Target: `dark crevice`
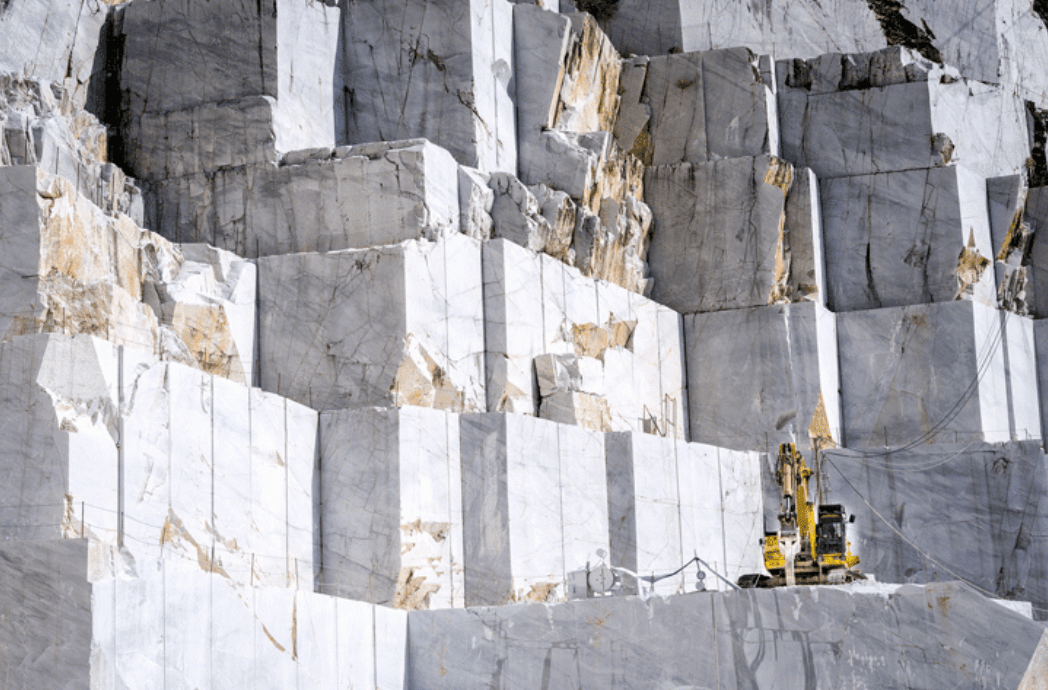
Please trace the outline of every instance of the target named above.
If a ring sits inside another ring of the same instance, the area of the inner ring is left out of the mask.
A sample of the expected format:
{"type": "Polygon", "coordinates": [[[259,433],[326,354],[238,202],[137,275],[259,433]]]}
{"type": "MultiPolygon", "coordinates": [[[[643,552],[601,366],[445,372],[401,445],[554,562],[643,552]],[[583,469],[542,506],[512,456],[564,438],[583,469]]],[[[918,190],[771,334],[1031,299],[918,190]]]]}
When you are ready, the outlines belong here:
{"type": "Polygon", "coordinates": [[[1032,143],[1029,157],[1026,162],[1028,173],[1028,183],[1030,187],[1039,187],[1048,185],[1048,161],[1046,161],[1046,141],[1048,141],[1048,110],[1038,108],[1031,102],[1027,100],[1026,105],[1028,120],[1028,125],[1032,143]]]}
{"type": "Polygon", "coordinates": [[[599,22],[604,22],[609,21],[614,18],[619,0],[576,0],[575,4],[579,11],[583,11],[589,13],[599,22]]]}
{"type": "Polygon", "coordinates": [[[915,50],[925,58],[941,64],[943,59],[938,49],[933,45],[934,35],[923,21],[920,28],[902,15],[903,4],[897,0],[867,0],[867,4],[874,13],[881,26],[882,31],[889,46],[899,45],[915,50]]]}
{"type": "Polygon", "coordinates": [[[1048,0],[1033,0],[1033,10],[1038,16],[1047,28],[1048,26],[1048,0]]]}

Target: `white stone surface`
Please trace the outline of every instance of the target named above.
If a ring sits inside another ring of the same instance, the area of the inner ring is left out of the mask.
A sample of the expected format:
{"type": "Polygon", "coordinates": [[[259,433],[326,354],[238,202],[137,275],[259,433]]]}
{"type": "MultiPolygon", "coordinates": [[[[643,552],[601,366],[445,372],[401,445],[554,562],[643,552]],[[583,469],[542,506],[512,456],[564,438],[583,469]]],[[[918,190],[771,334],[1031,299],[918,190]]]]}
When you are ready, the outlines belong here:
{"type": "Polygon", "coordinates": [[[517,601],[556,601],[564,599],[567,573],[597,562],[597,550],[608,550],[608,497],[605,472],[604,437],[601,433],[516,414],[468,414],[461,417],[462,498],[464,525],[465,606],[496,605],[517,601]]]}
{"type": "Polygon", "coordinates": [[[1034,362],[1029,320],[971,302],[952,302],[845,313],[838,316],[841,385],[845,441],[848,447],[897,446],[912,442],[943,443],[1039,438],[1040,428],[1033,416],[1037,409],[1030,386],[1034,362]]]}
{"type": "MultiPolygon", "coordinates": [[[[761,467],[758,455],[634,433],[613,433],[606,435],[606,445],[611,543],[611,563],[648,576],[672,573],[696,555],[721,576],[733,581],[741,574],[760,571],[763,562],[758,541],[763,535],[761,467]]],[[[690,566],[676,576],[655,582],[654,592],[665,595],[697,591],[697,567],[690,566]]],[[[626,592],[651,592],[651,586],[644,582],[640,587],[628,576],[622,577],[626,592]]],[[[724,590],[724,583],[707,571],[703,583],[707,589],[724,590]]]]}
{"type": "Polygon", "coordinates": [[[182,559],[204,570],[217,572],[237,583],[311,586],[314,536],[313,513],[316,413],[288,401],[179,364],[158,363],[149,352],[119,347],[86,336],[38,335],[14,338],[0,348],[5,430],[1,466],[7,479],[0,500],[5,539],[73,538],[86,534],[94,540],[114,545],[121,537],[129,553],[137,557],[182,559]]]}
{"type": "Polygon", "coordinates": [[[159,0],[130,6],[123,14],[124,62],[120,75],[130,122],[131,161],[137,176],[161,177],[211,169],[227,160],[258,155],[253,149],[265,142],[271,150],[284,151],[336,144],[336,91],[340,35],[339,10],[323,3],[298,3],[285,0],[269,0],[261,5],[232,0],[201,5],[183,0],[159,0]],[[161,132],[170,133],[169,147],[199,136],[199,143],[183,146],[188,150],[181,156],[153,155],[149,148],[137,153],[135,143],[161,132]],[[145,114],[163,115],[137,121],[145,114]],[[229,141],[231,133],[243,141],[229,141]],[[258,56],[246,62],[243,55],[258,56]]]}
{"type": "Polygon", "coordinates": [[[631,86],[624,95],[615,132],[623,146],[639,157],[646,165],[659,166],[684,162],[703,163],[713,160],[767,154],[778,155],[777,111],[773,85],[764,84],[756,67],[758,59],[747,47],[726,50],[637,58],[625,62],[623,69],[629,76],[622,81],[631,86]],[[639,81],[643,87],[632,86],[639,81]]]}
{"type": "Polygon", "coordinates": [[[656,221],[648,257],[654,283],[651,298],[682,313],[707,312],[811,299],[820,293],[816,275],[813,236],[818,232],[819,220],[812,202],[813,181],[806,169],[797,170],[777,157],[759,156],[716,160],[708,163],[683,163],[649,168],[645,174],[647,198],[656,221]],[[793,190],[795,176],[804,180],[793,190]]]}
{"type": "Polygon", "coordinates": [[[812,168],[820,179],[898,171],[955,163],[987,177],[1020,173],[1030,152],[1023,99],[1007,88],[956,77],[956,71],[926,64],[910,69],[916,59],[905,51],[891,50],[871,55],[829,55],[814,64],[781,60],[776,67],[787,74],[778,99],[782,154],[790,162],[812,168]],[[874,74],[873,80],[885,84],[877,87],[857,75],[874,74]],[[986,130],[997,132],[992,142],[985,137],[986,130]]]}
{"type": "Polygon", "coordinates": [[[993,444],[975,442],[869,450],[837,449],[825,452],[822,461],[824,476],[832,490],[832,502],[841,502],[856,519],[847,532],[853,551],[863,559],[860,568],[886,582],[913,583],[955,580],[962,578],[1010,604],[1043,607],[1048,595],[1045,585],[1046,519],[1044,511],[1045,467],[1039,441],[993,444]]]}
{"type": "Polygon", "coordinates": [[[18,0],[6,4],[0,20],[0,43],[4,48],[0,55],[0,72],[20,73],[30,77],[52,82],[63,82],[74,103],[82,108],[90,99],[92,106],[98,106],[97,82],[104,74],[99,54],[104,51],[105,31],[109,8],[106,3],[92,3],[85,0],[18,0]]]}
{"type": "MultiPolygon", "coordinates": [[[[811,447],[813,437],[841,443],[837,410],[841,394],[836,378],[837,343],[832,325],[833,316],[815,303],[798,303],[684,316],[685,342],[687,347],[689,432],[691,441],[742,450],[768,450],[783,442],[794,442],[801,448],[811,447]]],[[[841,365],[842,378],[846,367],[841,365]]]]}
{"type": "Polygon", "coordinates": [[[373,409],[331,412],[321,415],[321,513],[323,556],[319,592],[372,602],[409,610],[463,606],[463,531],[458,415],[412,407],[397,409],[373,409]]]}
{"type": "Polygon", "coordinates": [[[0,165],[37,165],[47,173],[63,177],[74,185],[79,192],[108,213],[120,212],[129,215],[141,225],[142,199],[138,189],[119,168],[108,161],[109,132],[93,115],[81,109],[76,100],[77,95],[69,79],[53,83],[44,80],[30,79],[14,74],[0,74],[0,165]]]}
{"type": "Polygon", "coordinates": [[[234,256],[205,247],[190,248],[188,252],[143,229],[124,215],[108,216],[83,197],[65,179],[50,176],[34,166],[15,166],[0,168],[0,217],[7,229],[0,239],[0,281],[6,286],[0,299],[0,333],[4,338],[38,332],[90,333],[122,345],[147,348],[162,358],[187,363],[240,382],[252,381],[254,356],[255,267],[234,256]]]}
{"type": "Polygon", "coordinates": [[[892,592],[864,592],[846,587],[807,587],[698,594],[663,598],[615,597],[571,602],[554,606],[499,607],[467,611],[418,612],[411,615],[409,628],[410,686],[430,688],[484,687],[496,682],[513,687],[538,687],[548,678],[550,687],[605,688],[622,685],[640,687],[747,687],[765,689],[802,686],[891,687],[903,677],[926,688],[976,684],[1002,689],[1017,687],[1042,639],[1044,626],[1003,607],[959,582],[901,587],[892,592]],[[475,644],[455,645],[454,640],[476,640],[475,644]],[[886,638],[894,646],[885,652],[886,638]]]}
{"type": "Polygon", "coordinates": [[[538,6],[519,4],[514,9],[513,35],[515,66],[516,101],[518,105],[517,134],[519,141],[519,171],[525,182],[532,185],[556,174],[550,169],[564,164],[548,157],[545,131],[550,130],[579,134],[612,130],[619,110],[619,79],[621,68],[619,54],[591,16],[579,13],[561,15],[545,11],[538,6]]]}
{"type": "Polygon", "coordinates": [[[960,298],[996,305],[993,264],[995,254],[989,226],[985,180],[961,166],[951,166],[872,175],[859,175],[822,181],[820,189],[827,284],[827,306],[838,312],[921,303],[944,302],[960,298]]]}
{"type": "Polygon", "coordinates": [[[481,250],[477,241],[455,234],[435,242],[413,241],[371,249],[265,257],[259,260],[259,352],[261,387],[320,410],[382,406],[414,405],[456,411],[478,411],[484,409],[484,317],[481,275],[481,250]]]}
{"type": "Polygon", "coordinates": [[[412,239],[433,238],[460,230],[459,168],[448,152],[422,139],[337,148],[334,158],[310,158],[277,167],[269,164],[245,165],[206,175],[196,175],[164,181],[155,188],[156,197],[147,209],[148,221],[167,236],[183,242],[206,242],[244,256],[264,256],[297,252],[366,248],[412,239]]]}
{"type": "Polygon", "coordinates": [[[535,358],[549,355],[555,359],[542,359],[539,382],[548,381],[552,361],[568,362],[572,356],[602,363],[605,399],[610,417],[607,427],[597,427],[592,420],[604,420],[600,400],[578,397],[594,395],[597,374],[594,367],[588,378],[594,382],[559,392],[574,394],[547,405],[547,413],[564,422],[583,419],[594,429],[643,431],[682,438],[686,433],[683,367],[680,316],[666,308],[609,282],[593,280],[547,255],[536,254],[502,239],[484,244],[484,296],[487,402],[489,411],[545,416],[539,407],[543,393],[535,381],[535,358]]]}
{"type": "Polygon", "coordinates": [[[350,143],[424,137],[449,150],[458,162],[487,171],[516,171],[516,131],[512,89],[514,58],[512,38],[513,4],[505,0],[455,0],[438,6],[421,0],[382,0],[378,2],[350,4],[343,16],[343,70],[345,134],[338,139],[350,143]]]}
{"type": "Polygon", "coordinates": [[[6,679],[49,687],[77,688],[188,687],[210,690],[243,687],[246,682],[255,688],[406,688],[407,613],[301,590],[238,587],[220,574],[169,561],[121,562],[120,556],[77,540],[60,543],[36,542],[3,546],[3,587],[0,593],[0,610],[20,623],[2,629],[5,655],[0,665],[6,679]]]}

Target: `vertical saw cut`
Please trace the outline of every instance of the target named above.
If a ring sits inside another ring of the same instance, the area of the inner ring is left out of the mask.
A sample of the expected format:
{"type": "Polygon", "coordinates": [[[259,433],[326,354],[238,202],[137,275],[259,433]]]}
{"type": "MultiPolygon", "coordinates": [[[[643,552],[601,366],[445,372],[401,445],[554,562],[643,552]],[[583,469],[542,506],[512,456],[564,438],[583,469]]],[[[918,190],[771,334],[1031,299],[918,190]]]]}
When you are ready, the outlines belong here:
{"type": "Polygon", "coordinates": [[[781,493],[778,531],[766,531],[762,541],[764,565],[769,575],[754,573],[743,575],[737,580],[740,587],[771,587],[820,584],[842,584],[866,577],[856,568],[860,561],[859,557],[852,554],[846,534],[846,523],[854,521],[854,515],[846,521],[843,506],[839,504],[818,504],[810,499],[809,480],[813,471],[807,467],[803,456],[792,443],[784,443],[779,446],[775,477],[781,493]]]}

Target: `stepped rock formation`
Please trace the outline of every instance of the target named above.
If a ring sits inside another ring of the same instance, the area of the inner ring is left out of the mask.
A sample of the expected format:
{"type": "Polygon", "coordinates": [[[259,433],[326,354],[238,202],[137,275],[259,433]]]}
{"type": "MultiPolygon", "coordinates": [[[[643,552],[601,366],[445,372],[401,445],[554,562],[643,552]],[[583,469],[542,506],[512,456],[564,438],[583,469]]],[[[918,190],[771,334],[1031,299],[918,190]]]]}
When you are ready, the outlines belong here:
{"type": "Polygon", "coordinates": [[[708,4],[694,0],[129,0],[0,0],[0,690],[572,688],[1048,688],[1048,470],[1048,161],[1048,13],[1040,3],[856,0],[708,4]],[[795,442],[817,474],[821,503],[841,503],[856,520],[847,533],[868,579],[847,584],[738,590],[738,577],[764,571],[762,537],[777,526],[776,447],[795,442]]]}

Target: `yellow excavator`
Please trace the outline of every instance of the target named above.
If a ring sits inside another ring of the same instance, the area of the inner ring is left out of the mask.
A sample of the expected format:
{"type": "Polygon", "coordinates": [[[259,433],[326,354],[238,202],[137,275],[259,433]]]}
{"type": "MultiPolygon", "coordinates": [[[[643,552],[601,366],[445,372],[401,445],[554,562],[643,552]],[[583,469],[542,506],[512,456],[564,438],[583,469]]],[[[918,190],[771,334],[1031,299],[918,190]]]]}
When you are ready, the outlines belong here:
{"type": "MultiPolygon", "coordinates": [[[[762,540],[764,564],[770,576],[758,573],[744,575],[739,578],[738,585],[743,588],[822,584],[842,584],[865,577],[856,568],[860,559],[850,552],[850,545],[846,537],[846,522],[843,507],[838,504],[816,505],[809,498],[808,480],[812,472],[807,466],[802,455],[792,443],[784,443],[779,446],[775,477],[781,491],[778,532],[766,532],[762,540]]],[[[854,522],[853,515],[848,522],[854,522]]]]}

